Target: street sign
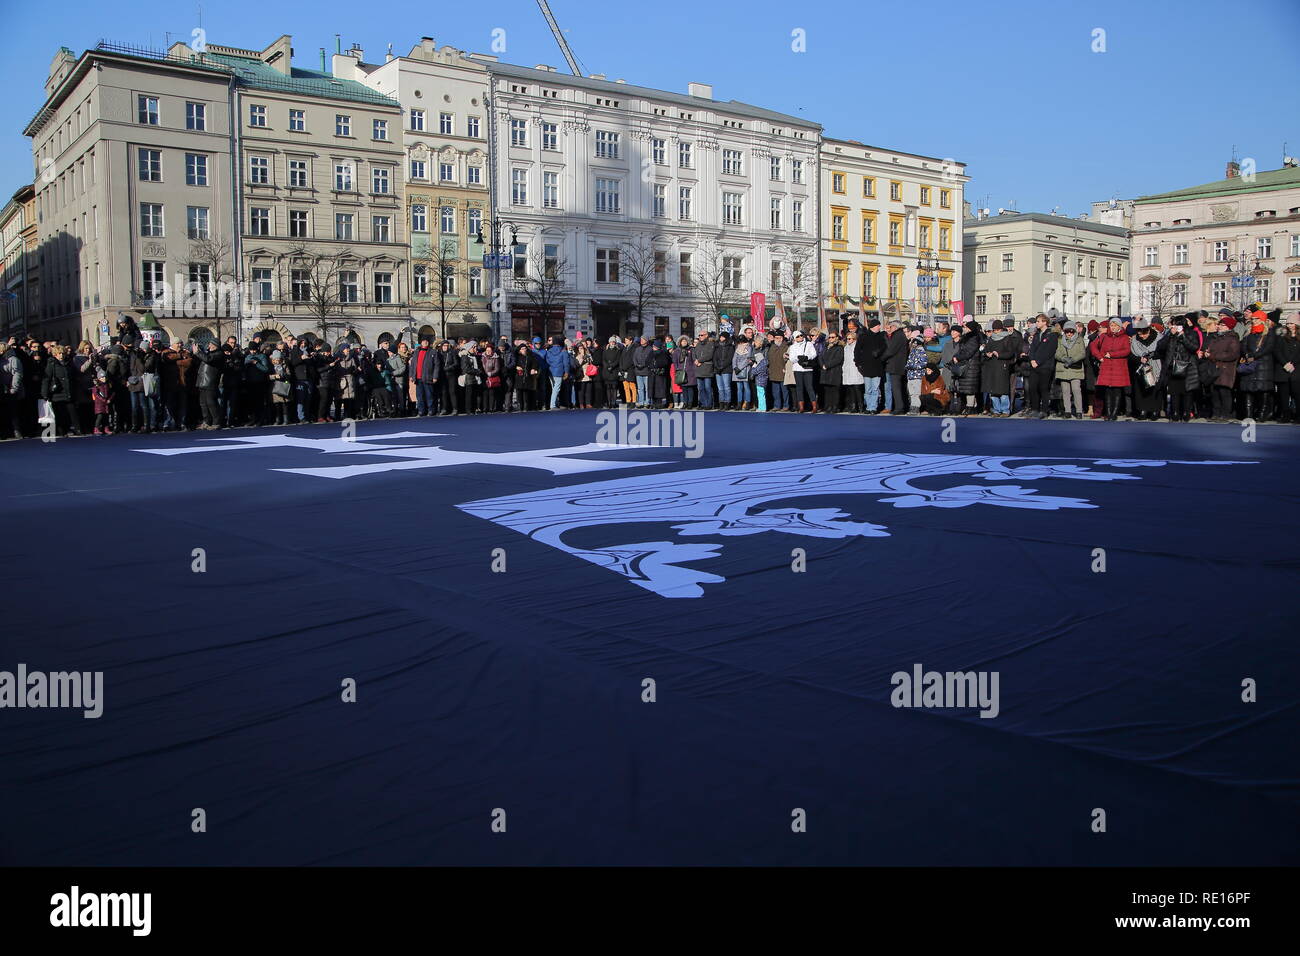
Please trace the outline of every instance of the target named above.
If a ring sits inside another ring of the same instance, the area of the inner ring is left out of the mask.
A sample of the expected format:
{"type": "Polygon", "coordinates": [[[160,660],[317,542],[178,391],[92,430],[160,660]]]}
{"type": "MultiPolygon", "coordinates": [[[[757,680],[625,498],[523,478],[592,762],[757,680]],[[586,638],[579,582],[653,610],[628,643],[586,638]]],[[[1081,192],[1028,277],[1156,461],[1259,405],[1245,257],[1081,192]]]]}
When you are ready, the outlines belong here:
{"type": "Polygon", "coordinates": [[[483,259],[484,268],[491,269],[495,268],[502,269],[509,269],[513,268],[513,255],[509,253],[501,254],[484,254],[483,259]]]}
{"type": "Polygon", "coordinates": [[[1231,279],[1233,288],[1253,288],[1255,285],[1255,278],[1252,276],[1235,276],[1231,279]]]}
{"type": "Polygon", "coordinates": [[[917,282],[918,288],[937,288],[939,285],[939,276],[923,276],[918,276],[917,282]]]}

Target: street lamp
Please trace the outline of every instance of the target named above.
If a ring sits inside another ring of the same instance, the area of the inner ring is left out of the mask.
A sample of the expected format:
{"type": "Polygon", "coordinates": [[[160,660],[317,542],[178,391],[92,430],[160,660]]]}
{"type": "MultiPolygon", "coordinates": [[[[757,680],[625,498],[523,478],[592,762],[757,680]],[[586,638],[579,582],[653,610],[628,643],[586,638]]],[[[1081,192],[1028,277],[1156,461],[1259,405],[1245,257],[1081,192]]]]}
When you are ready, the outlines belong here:
{"type": "Polygon", "coordinates": [[[1241,252],[1234,258],[1229,258],[1225,273],[1231,277],[1231,286],[1240,290],[1238,311],[1244,311],[1247,300],[1248,290],[1255,286],[1253,273],[1260,265],[1259,256],[1253,253],[1241,252]],[[1253,260],[1254,266],[1247,265],[1253,260]]]}
{"type": "Polygon", "coordinates": [[[932,258],[917,259],[918,279],[918,288],[921,292],[922,304],[928,326],[933,326],[933,317],[931,313],[931,290],[937,288],[939,284],[939,278],[937,274],[940,270],[940,263],[937,257],[932,258]]]}
{"type": "MultiPolygon", "coordinates": [[[[497,293],[501,288],[500,272],[503,265],[509,266],[513,264],[508,255],[503,252],[502,234],[507,228],[510,233],[510,248],[512,252],[518,241],[518,226],[513,222],[495,217],[493,219],[482,222],[476,237],[479,244],[485,247],[484,264],[489,270],[492,276],[492,308],[495,314],[499,305],[504,312],[504,298],[497,293]],[[485,231],[490,238],[490,242],[485,239],[485,231]]],[[[504,330],[499,326],[493,330],[494,336],[500,336],[504,330]]],[[[498,323],[504,321],[504,316],[498,315],[498,323]]]]}

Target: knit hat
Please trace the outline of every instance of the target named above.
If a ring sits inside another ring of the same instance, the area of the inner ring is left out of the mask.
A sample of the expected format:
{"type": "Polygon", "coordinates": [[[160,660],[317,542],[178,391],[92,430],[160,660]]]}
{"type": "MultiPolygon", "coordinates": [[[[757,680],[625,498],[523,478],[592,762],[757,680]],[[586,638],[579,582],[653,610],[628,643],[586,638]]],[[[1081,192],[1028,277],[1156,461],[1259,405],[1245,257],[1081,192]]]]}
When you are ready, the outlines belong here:
{"type": "Polygon", "coordinates": [[[1132,325],[1135,330],[1143,330],[1151,327],[1151,323],[1145,318],[1140,317],[1133,321],[1132,325]]]}
{"type": "Polygon", "coordinates": [[[994,319],[991,324],[991,329],[995,331],[1003,330],[1003,322],[999,319],[994,319]]]}
{"type": "Polygon", "coordinates": [[[1158,321],[1154,321],[1151,323],[1151,327],[1159,331],[1164,331],[1165,327],[1164,324],[1158,321]]]}
{"type": "Polygon", "coordinates": [[[1089,320],[1087,324],[1087,329],[1089,333],[1099,331],[1100,325],[1096,320],[1089,320]]]}
{"type": "MultiPolygon", "coordinates": [[[[1234,329],[1238,321],[1229,314],[1225,316],[1221,319],[1221,324],[1225,325],[1230,330],[1234,329]]],[[[1223,315],[1222,311],[1219,315],[1223,315]]]]}
{"type": "Polygon", "coordinates": [[[541,337],[535,336],[532,339],[532,345],[540,345],[542,341],[541,337]]]}
{"type": "Polygon", "coordinates": [[[980,332],[980,325],[973,319],[966,322],[964,326],[969,332],[980,332]]]}

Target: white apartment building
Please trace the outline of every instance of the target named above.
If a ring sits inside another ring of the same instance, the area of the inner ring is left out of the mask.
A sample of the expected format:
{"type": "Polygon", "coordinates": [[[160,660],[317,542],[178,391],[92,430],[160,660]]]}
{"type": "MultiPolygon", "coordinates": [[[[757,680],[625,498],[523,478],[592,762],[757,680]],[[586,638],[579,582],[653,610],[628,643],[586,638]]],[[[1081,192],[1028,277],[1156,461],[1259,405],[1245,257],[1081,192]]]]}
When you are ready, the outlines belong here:
{"type": "Polygon", "coordinates": [[[959,241],[960,214],[964,206],[965,166],[955,160],[921,156],[867,145],[856,141],[826,138],[822,145],[821,195],[823,208],[821,225],[822,303],[828,317],[837,316],[841,321],[851,317],[927,321],[921,317],[927,310],[931,319],[951,319],[962,288],[963,266],[959,241]]]}
{"type": "Polygon", "coordinates": [[[513,335],[552,334],[687,334],[716,327],[720,312],[747,321],[751,293],[764,292],[772,315],[776,298],[813,300],[817,284],[817,173],[821,126],[806,120],[733,101],[717,101],[710,86],[693,82],[685,95],[639,87],[598,75],[577,78],[546,66],[526,68],[480,59],[488,65],[494,110],[495,186],[493,209],[506,241],[517,233],[512,266],[515,281],[505,283],[506,306],[513,335]],[[553,305],[525,294],[546,274],[562,284],[562,297],[553,305]]]}
{"type": "Polygon", "coordinates": [[[1228,164],[1225,179],[1171,192],[1141,197],[1135,201],[1135,225],[1132,233],[1131,268],[1139,286],[1140,310],[1153,313],[1230,308],[1240,310],[1249,303],[1260,303],[1266,308],[1300,309],[1300,169],[1293,165],[1243,176],[1236,162],[1228,164]]]}
{"type": "Polygon", "coordinates": [[[1123,227],[1045,214],[1007,212],[998,215],[965,220],[963,242],[966,269],[963,297],[968,312],[986,327],[993,320],[1011,315],[1019,322],[1053,308],[1071,320],[1087,322],[1127,314],[1131,303],[1128,233],[1123,227]]]}

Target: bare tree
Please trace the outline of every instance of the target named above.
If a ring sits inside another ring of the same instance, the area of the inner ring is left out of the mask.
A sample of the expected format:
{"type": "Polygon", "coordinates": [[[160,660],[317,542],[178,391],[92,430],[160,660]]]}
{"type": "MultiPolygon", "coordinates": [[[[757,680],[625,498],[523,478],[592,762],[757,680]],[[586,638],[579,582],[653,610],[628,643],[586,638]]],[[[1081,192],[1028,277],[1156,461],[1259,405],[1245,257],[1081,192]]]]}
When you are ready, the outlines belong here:
{"type": "Polygon", "coordinates": [[[431,261],[427,279],[435,310],[440,316],[443,339],[447,336],[449,313],[472,308],[472,303],[458,291],[463,288],[468,290],[468,271],[457,252],[455,240],[433,242],[431,250],[431,261]]]}
{"type": "Polygon", "coordinates": [[[523,276],[515,275],[514,280],[514,289],[523,294],[531,307],[544,323],[554,311],[563,310],[569,296],[568,280],[573,276],[573,270],[563,252],[557,248],[555,256],[547,256],[543,248],[535,248],[530,252],[523,276]]]}
{"type": "Polygon", "coordinates": [[[645,243],[633,242],[623,244],[620,248],[619,265],[621,278],[633,303],[638,322],[644,330],[644,316],[647,311],[653,312],[666,290],[665,276],[660,274],[660,265],[666,270],[666,260],[659,260],[652,239],[645,243]]]}
{"type": "Polygon", "coordinates": [[[740,310],[745,294],[741,288],[738,264],[739,256],[733,256],[720,247],[716,241],[710,240],[693,251],[690,276],[690,286],[696,297],[701,300],[716,330],[721,315],[726,312],[740,310]]]}
{"type": "Polygon", "coordinates": [[[787,259],[782,263],[777,278],[777,285],[772,291],[781,301],[781,305],[787,312],[787,323],[796,328],[803,315],[805,304],[815,296],[816,264],[814,251],[804,248],[791,248],[787,259]]]}
{"type": "Polygon", "coordinates": [[[212,328],[218,341],[225,337],[227,325],[236,326],[241,312],[241,292],[233,286],[234,274],[233,242],[229,239],[218,235],[210,235],[204,238],[191,240],[189,250],[189,262],[201,267],[206,279],[201,279],[199,288],[190,287],[185,291],[184,313],[201,315],[212,328]]]}
{"type": "Polygon", "coordinates": [[[1160,276],[1148,276],[1140,280],[1141,298],[1141,307],[1150,320],[1158,321],[1173,312],[1176,302],[1177,293],[1172,283],[1160,276]]]}
{"type": "Polygon", "coordinates": [[[347,266],[357,261],[350,249],[325,252],[301,242],[287,251],[286,256],[290,270],[306,273],[305,298],[294,300],[307,305],[315,321],[319,337],[328,344],[332,338],[331,332],[346,328],[348,323],[340,318],[344,315],[345,298],[351,297],[341,283],[341,273],[348,271],[347,266]]]}

